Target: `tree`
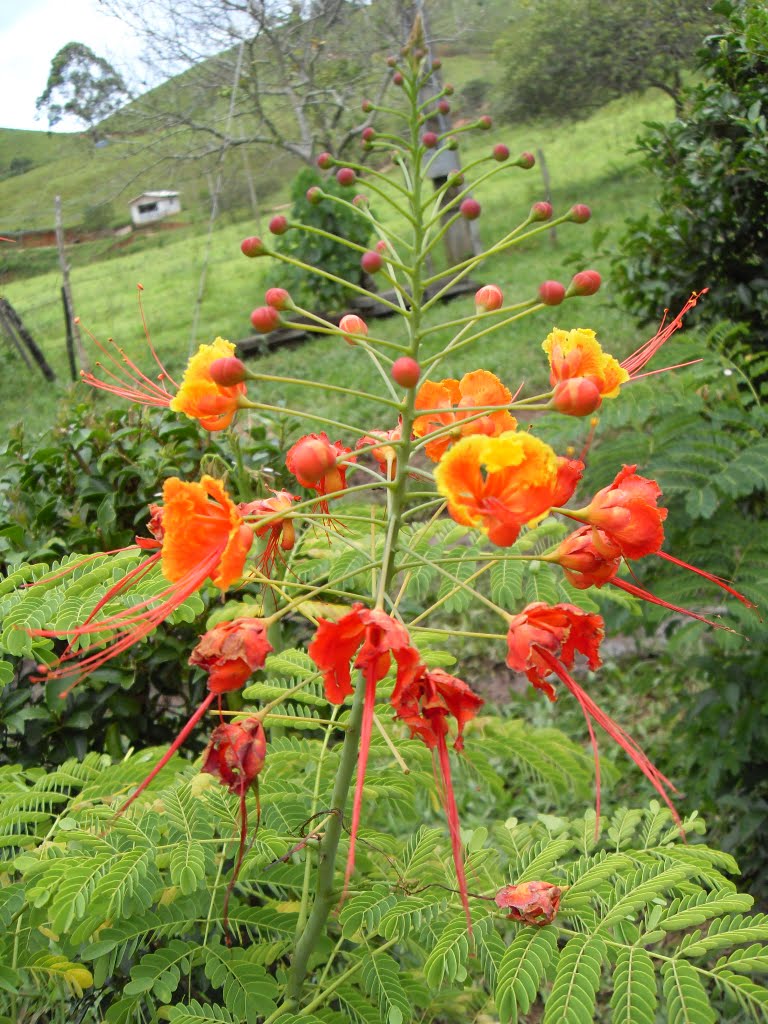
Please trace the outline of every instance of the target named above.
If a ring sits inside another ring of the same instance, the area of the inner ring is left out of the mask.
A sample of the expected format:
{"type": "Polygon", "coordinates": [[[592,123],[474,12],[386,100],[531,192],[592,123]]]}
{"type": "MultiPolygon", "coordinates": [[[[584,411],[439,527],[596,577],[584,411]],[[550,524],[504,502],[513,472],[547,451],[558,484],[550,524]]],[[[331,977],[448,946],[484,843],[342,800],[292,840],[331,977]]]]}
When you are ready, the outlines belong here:
{"type": "Polygon", "coordinates": [[[269,0],[147,0],[139,7],[131,0],[104,0],[104,5],[142,40],[152,81],[167,80],[162,88],[150,89],[130,111],[137,128],[151,127],[174,135],[178,151],[197,158],[233,147],[266,145],[278,147],[307,164],[324,149],[342,153],[368,121],[359,106],[360,96],[371,90],[371,99],[379,98],[390,79],[382,74],[380,57],[402,42],[400,7],[412,11],[411,0],[390,0],[372,5],[362,0],[306,0],[284,4],[269,0]]]}
{"type": "Polygon", "coordinates": [[[752,347],[764,349],[768,340],[768,147],[765,118],[768,114],[768,11],[761,0],[722,0],[714,9],[729,20],[725,30],[706,39],[699,64],[707,79],[686,92],[684,115],[668,124],[652,124],[638,142],[646,154],[646,165],[660,178],[659,215],[629,222],[629,232],[623,241],[618,283],[629,310],[652,319],[662,307],[677,308],[691,292],[709,286],[709,293],[697,313],[713,322],[724,318],[748,324],[752,347]]]}
{"type": "Polygon", "coordinates": [[[76,117],[84,123],[93,134],[98,123],[118,109],[131,97],[122,77],[106,59],[97,55],[87,46],[78,42],[70,42],[60,49],[53,58],[46,87],[36,101],[37,110],[46,113],[49,126],[54,126],[66,116],[76,117]]]}
{"type": "Polygon", "coordinates": [[[498,47],[498,57],[504,65],[502,109],[512,121],[547,116],[583,117],[613,98],[652,86],[664,90],[679,104],[682,71],[693,63],[694,53],[703,35],[715,27],[710,4],[699,0],[541,0],[537,4],[518,9],[498,47]]]}

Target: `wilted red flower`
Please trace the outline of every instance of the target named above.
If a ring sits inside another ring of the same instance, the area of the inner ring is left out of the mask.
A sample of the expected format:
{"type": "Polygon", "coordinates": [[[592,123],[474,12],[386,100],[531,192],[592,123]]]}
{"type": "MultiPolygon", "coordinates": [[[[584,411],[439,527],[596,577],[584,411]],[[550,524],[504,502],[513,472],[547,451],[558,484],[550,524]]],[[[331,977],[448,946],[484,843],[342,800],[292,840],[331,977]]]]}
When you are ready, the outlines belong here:
{"type": "Polygon", "coordinates": [[[344,886],[346,890],[354,868],[355,847],[362,805],[363,788],[371,737],[377,683],[388,673],[393,656],[397,664],[397,679],[417,665],[420,659],[417,651],[411,646],[408,631],[403,625],[379,609],[367,609],[361,604],[355,604],[350,612],[335,622],[319,619],[317,631],[308,648],[308,654],[323,674],[327,700],[338,705],[352,693],[350,659],[358,651],[353,667],[360,670],[365,683],[365,689],[356,783],[350,832],[350,844],[344,886]]]}
{"type": "Polygon", "coordinates": [[[457,736],[453,746],[460,752],[463,748],[463,730],[466,723],[474,717],[484,702],[464,681],[450,675],[438,668],[431,670],[420,664],[411,670],[399,674],[391,699],[396,716],[407,724],[413,737],[419,736],[429,749],[436,750],[442,783],[456,875],[469,929],[471,924],[458,813],[453,789],[450,762],[446,741],[449,728],[448,718],[453,717],[457,724],[457,736]]]}
{"type": "Polygon", "coordinates": [[[273,649],[267,637],[266,624],[263,620],[249,617],[242,617],[216,624],[201,637],[189,658],[189,664],[201,668],[208,673],[208,690],[217,694],[241,688],[253,672],[263,667],[266,657],[273,649]]]}
{"type": "Polygon", "coordinates": [[[252,784],[263,768],[266,755],[266,739],[260,718],[254,715],[234,722],[228,722],[221,724],[214,729],[210,742],[203,755],[203,764],[200,772],[213,775],[232,792],[242,796],[252,784]]]}
{"type": "Polygon", "coordinates": [[[507,665],[514,670],[524,672],[536,688],[543,690],[553,702],[557,696],[546,676],[554,673],[578,701],[586,720],[595,759],[597,795],[596,808],[596,829],[600,816],[600,778],[599,753],[591,721],[596,721],[622,748],[646,776],[669,808],[679,826],[680,818],[665,788],[675,789],[667,778],[661,774],[634,740],[593,701],[565,669],[572,666],[577,652],[585,656],[591,669],[597,669],[601,663],[599,646],[604,634],[602,617],[565,603],[552,606],[537,602],[527,606],[520,614],[509,618],[507,665]]]}
{"type": "Polygon", "coordinates": [[[532,881],[503,887],[496,895],[495,901],[499,907],[510,910],[508,918],[531,925],[543,926],[552,923],[558,911],[561,898],[564,889],[554,884],[543,881],[532,881]]]}
{"type": "Polygon", "coordinates": [[[264,575],[270,575],[275,562],[282,551],[289,551],[293,549],[296,537],[295,527],[290,511],[293,502],[298,501],[298,497],[285,490],[277,491],[272,490],[273,497],[242,504],[238,508],[242,515],[248,518],[257,537],[268,535],[267,543],[258,561],[258,566],[264,575]],[[252,521],[253,516],[268,519],[266,523],[260,524],[258,520],[252,521]]]}

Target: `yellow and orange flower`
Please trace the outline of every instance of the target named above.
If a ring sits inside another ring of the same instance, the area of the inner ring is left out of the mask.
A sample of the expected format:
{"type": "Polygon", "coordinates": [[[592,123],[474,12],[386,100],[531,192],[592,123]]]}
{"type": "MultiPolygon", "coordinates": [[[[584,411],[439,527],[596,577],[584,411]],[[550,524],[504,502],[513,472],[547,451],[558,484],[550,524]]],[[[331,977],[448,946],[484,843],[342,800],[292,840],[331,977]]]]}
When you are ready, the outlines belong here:
{"type": "Polygon", "coordinates": [[[531,434],[512,432],[504,432],[498,437],[472,436],[462,438],[442,458],[435,472],[438,489],[448,500],[448,511],[456,522],[482,529],[493,544],[508,546],[515,542],[522,526],[544,514],[561,500],[568,501],[575,488],[584,466],[580,462],[560,457],[547,445],[531,434]]]}
{"type": "Polygon", "coordinates": [[[620,386],[630,379],[630,373],[612,356],[602,351],[594,331],[586,329],[566,330],[554,329],[542,343],[542,347],[549,357],[550,367],[550,382],[554,388],[565,380],[586,379],[595,385],[601,398],[613,398],[619,394],[620,386]]]}
{"type": "Polygon", "coordinates": [[[459,438],[470,435],[498,436],[502,433],[515,430],[518,421],[506,410],[513,398],[511,393],[493,373],[481,369],[465,374],[461,380],[445,379],[439,383],[427,380],[421,386],[415,400],[415,410],[434,410],[416,418],[413,427],[415,437],[424,437],[436,431],[443,431],[438,437],[426,444],[425,450],[428,457],[437,462],[451,445],[459,438]],[[490,411],[476,419],[468,419],[476,414],[470,410],[479,406],[498,406],[498,410],[490,411]]]}
{"type": "Polygon", "coordinates": [[[212,344],[201,344],[196,354],[190,358],[177,394],[170,402],[171,411],[181,412],[193,419],[197,419],[206,430],[213,431],[222,430],[229,426],[239,406],[239,398],[247,392],[245,382],[227,386],[218,385],[211,377],[211,365],[218,360],[234,356],[236,349],[234,344],[217,336],[212,344]]]}

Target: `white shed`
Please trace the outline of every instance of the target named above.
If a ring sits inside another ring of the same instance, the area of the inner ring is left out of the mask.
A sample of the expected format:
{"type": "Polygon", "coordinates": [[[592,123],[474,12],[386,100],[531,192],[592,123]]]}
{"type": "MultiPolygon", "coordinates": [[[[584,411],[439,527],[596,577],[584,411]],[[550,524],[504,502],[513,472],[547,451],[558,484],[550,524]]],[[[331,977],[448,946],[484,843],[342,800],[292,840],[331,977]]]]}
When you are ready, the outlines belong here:
{"type": "Polygon", "coordinates": [[[139,226],[155,222],[167,216],[180,212],[181,208],[179,191],[147,191],[129,201],[131,220],[134,225],[139,226]]]}

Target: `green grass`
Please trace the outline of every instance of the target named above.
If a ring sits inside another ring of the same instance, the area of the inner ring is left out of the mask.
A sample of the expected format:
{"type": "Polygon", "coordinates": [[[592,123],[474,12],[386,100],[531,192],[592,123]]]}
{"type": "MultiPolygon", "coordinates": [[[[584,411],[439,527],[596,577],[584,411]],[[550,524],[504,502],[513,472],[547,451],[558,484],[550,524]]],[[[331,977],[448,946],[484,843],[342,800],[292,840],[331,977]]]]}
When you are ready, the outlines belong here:
{"type": "MultiPolygon", "coordinates": [[[[612,350],[622,355],[643,339],[636,326],[614,306],[607,262],[595,254],[617,242],[625,217],[653,206],[653,182],[629,150],[644,120],[671,116],[671,105],[652,92],[645,97],[616,101],[586,122],[463,135],[461,152],[465,163],[502,138],[514,154],[524,149],[543,151],[549,169],[556,213],[579,201],[592,205],[594,216],[590,224],[559,226],[555,243],[546,232],[523,246],[488,262],[482,279],[500,284],[508,302],[531,296],[541,281],[552,277],[566,282],[575,270],[594,265],[608,278],[603,290],[594,298],[573,300],[556,309],[543,311],[444,363],[442,375],[459,375],[480,364],[497,371],[513,389],[521,379],[542,382],[545,365],[538,346],[551,327],[593,326],[612,350]]],[[[191,322],[207,240],[202,228],[179,239],[170,233],[155,236],[153,248],[74,268],[72,282],[76,308],[84,324],[102,340],[112,335],[140,365],[149,365],[136,300],[136,284],[141,281],[153,341],[171,372],[180,372],[191,350],[191,322]]],[[[43,427],[52,422],[56,400],[66,389],[66,361],[58,271],[29,279],[10,282],[3,290],[43,349],[60,378],[59,385],[49,386],[31,372],[29,388],[21,395],[9,350],[0,350],[5,370],[0,387],[4,423],[20,420],[43,427]]],[[[219,335],[235,340],[250,335],[249,310],[262,303],[265,286],[280,283],[279,270],[266,259],[246,260],[239,251],[239,240],[256,229],[251,220],[218,227],[211,239],[211,258],[196,340],[205,341],[219,335]]],[[[363,353],[335,340],[316,339],[303,346],[276,351],[258,360],[258,368],[266,373],[339,382],[353,378],[362,389],[379,389],[380,381],[363,353]]],[[[538,168],[526,172],[504,164],[503,171],[476,191],[484,211],[478,223],[486,246],[501,228],[523,220],[531,203],[542,197],[543,185],[538,168]]],[[[331,417],[354,422],[364,414],[357,403],[313,396],[312,408],[331,417]]],[[[304,406],[307,397],[297,388],[271,385],[265,400],[304,406]]],[[[432,312],[429,323],[467,314],[472,301],[470,296],[432,312]]],[[[370,325],[383,337],[398,341],[397,317],[370,325]]],[[[448,339],[445,333],[434,337],[435,345],[448,339]]]]}

